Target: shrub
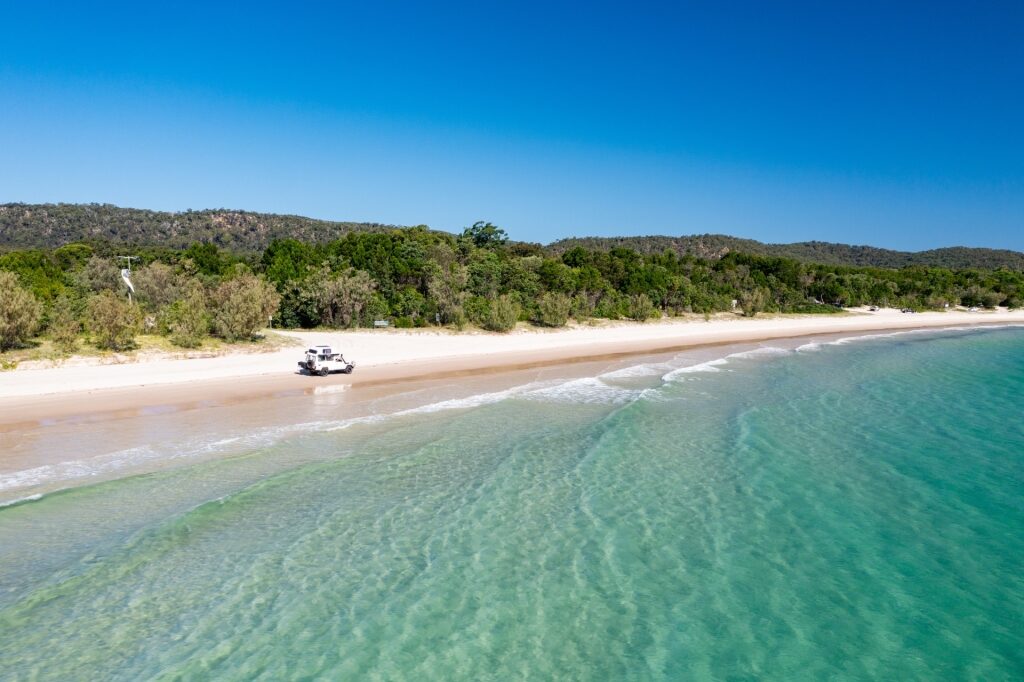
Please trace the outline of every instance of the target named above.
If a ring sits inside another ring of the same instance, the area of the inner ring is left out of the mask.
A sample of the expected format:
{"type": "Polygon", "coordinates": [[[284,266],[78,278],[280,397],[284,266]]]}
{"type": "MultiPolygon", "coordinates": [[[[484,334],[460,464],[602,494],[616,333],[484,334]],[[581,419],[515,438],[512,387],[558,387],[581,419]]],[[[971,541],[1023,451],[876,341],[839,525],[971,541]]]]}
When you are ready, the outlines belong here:
{"type": "Polygon", "coordinates": [[[992,291],[987,291],[981,295],[981,302],[983,306],[988,309],[993,309],[997,307],[1002,300],[1002,296],[992,291]]]}
{"type": "Polygon", "coordinates": [[[137,307],[129,303],[127,299],[109,290],[105,290],[90,297],[87,305],[89,330],[93,334],[96,345],[101,348],[113,350],[124,350],[134,346],[134,338],[141,324],[141,316],[137,307]]]}
{"type": "Polygon", "coordinates": [[[72,275],[71,279],[83,292],[98,292],[106,290],[115,291],[123,290],[124,286],[121,280],[119,267],[113,259],[93,255],[76,271],[72,275]]]}
{"type": "Polygon", "coordinates": [[[543,325],[553,327],[561,327],[566,325],[568,319],[572,301],[568,296],[562,293],[553,292],[549,292],[542,297],[539,304],[539,312],[538,321],[543,325]]]}
{"type": "Polygon", "coordinates": [[[365,305],[362,312],[362,317],[364,321],[364,326],[373,327],[376,320],[389,320],[391,311],[386,299],[378,293],[373,293],[365,305]]]}
{"type": "Polygon", "coordinates": [[[470,321],[481,326],[486,326],[491,310],[491,300],[481,296],[469,296],[466,299],[463,307],[467,317],[470,321]]]}
{"type": "Polygon", "coordinates": [[[584,322],[593,316],[595,307],[589,296],[584,292],[576,295],[572,300],[570,311],[571,316],[579,322],[584,322]]]}
{"type": "Polygon", "coordinates": [[[490,310],[484,327],[489,330],[500,332],[506,332],[510,331],[515,327],[519,317],[520,309],[519,305],[506,295],[503,295],[491,301],[490,310]]]}
{"type": "Polygon", "coordinates": [[[201,286],[196,283],[187,293],[184,297],[172,303],[166,310],[165,321],[171,342],[179,346],[187,348],[194,348],[199,346],[209,331],[209,315],[207,310],[206,299],[201,286]]]}
{"type": "Polygon", "coordinates": [[[249,273],[244,273],[222,283],[214,292],[213,298],[215,305],[213,317],[213,327],[217,334],[228,341],[248,340],[269,321],[270,316],[277,310],[281,298],[276,290],[263,279],[249,273]]]}
{"type": "Polygon", "coordinates": [[[12,272],[0,271],[0,351],[10,349],[25,343],[38,327],[42,312],[42,306],[31,292],[20,286],[17,276],[12,272]]]}
{"type": "Polygon", "coordinates": [[[58,348],[64,353],[73,353],[77,348],[78,337],[81,331],[81,323],[75,312],[75,308],[71,299],[63,295],[55,304],[48,328],[50,337],[58,348]]]}
{"type": "Polygon", "coordinates": [[[764,288],[757,288],[742,292],[740,296],[739,303],[745,317],[754,317],[759,312],[763,311],[768,299],[768,294],[764,288]]]}
{"type": "Polygon", "coordinates": [[[461,305],[457,305],[448,309],[447,316],[448,323],[450,324],[460,331],[464,330],[468,321],[467,314],[461,305]]]}
{"type": "Polygon", "coordinates": [[[605,292],[596,303],[593,313],[595,317],[603,318],[611,320],[617,320],[623,317],[624,310],[627,306],[623,304],[623,298],[614,292],[605,292]]]}
{"type": "Polygon", "coordinates": [[[648,296],[644,294],[640,294],[631,297],[629,301],[628,312],[628,317],[633,320],[642,322],[648,320],[652,315],[654,311],[654,307],[648,296]]]}

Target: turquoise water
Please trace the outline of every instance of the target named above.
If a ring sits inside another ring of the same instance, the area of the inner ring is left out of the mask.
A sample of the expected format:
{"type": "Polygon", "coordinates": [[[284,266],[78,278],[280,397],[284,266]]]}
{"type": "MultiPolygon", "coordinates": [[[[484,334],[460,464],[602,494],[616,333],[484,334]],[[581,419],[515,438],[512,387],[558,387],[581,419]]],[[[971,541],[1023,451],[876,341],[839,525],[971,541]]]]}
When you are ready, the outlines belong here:
{"type": "Polygon", "coordinates": [[[69,490],[0,510],[0,679],[444,679],[1021,679],[1024,662],[1024,329],[898,335],[789,349],[766,349],[681,369],[670,359],[596,377],[536,385],[474,399],[291,436],[238,456],[69,490]]]}

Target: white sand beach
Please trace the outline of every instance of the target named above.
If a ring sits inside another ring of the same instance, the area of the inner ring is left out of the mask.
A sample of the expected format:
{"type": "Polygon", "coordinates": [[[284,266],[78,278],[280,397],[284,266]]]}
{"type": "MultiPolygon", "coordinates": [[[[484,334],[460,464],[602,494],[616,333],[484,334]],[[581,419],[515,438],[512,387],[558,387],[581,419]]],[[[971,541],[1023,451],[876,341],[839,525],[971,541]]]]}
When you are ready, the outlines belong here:
{"type": "Polygon", "coordinates": [[[0,424],[73,414],[126,409],[134,406],[184,402],[205,399],[238,399],[271,391],[308,387],[310,381],[358,384],[507,368],[715,344],[756,341],[812,335],[975,325],[1024,324],[1024,311],[902,313],[891,309],[872,311],[858,309],[842,315],[768,316],[749,319],[738,316],[721,316],[707,321],[698,317],[638,323],[618,322],[556,330],[522,328],[509,334],[423,330],[395,330],[283,332],[294,339],[294,346],[263,353],[252,352],[193,359],[145,358],[113,365],[79,359],[55,367],[18,369],[0,373],[0,424]],[[355,374],[313,379],[296,374],[296,363],[306,345],[330,344],[358,364],[355,374]]]}

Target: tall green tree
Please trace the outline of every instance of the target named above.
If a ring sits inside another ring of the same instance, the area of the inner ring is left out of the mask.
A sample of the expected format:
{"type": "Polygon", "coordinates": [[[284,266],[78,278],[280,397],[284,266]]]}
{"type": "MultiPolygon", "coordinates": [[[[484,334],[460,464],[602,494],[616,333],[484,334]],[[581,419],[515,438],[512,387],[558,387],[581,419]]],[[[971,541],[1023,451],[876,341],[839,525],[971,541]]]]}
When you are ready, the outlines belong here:
{"type": "Polygon", "coordinates": [[[0,270],[0,351],[14,348],[25,343],[37,329],[42,313],[42,306],[32,293],[20,285],[17,277],[14,273],[0,270]]]}
{"type": "Polygon", "coordinates": [[[509,241],[506,232],[502,229],[488,222],[482,221],[478,221],[470,227],[464,229],[463,237],[469,240],[478,248],[492,248],[504,245],[509,241]]]}
{"type": "Polygon", "coordinates": [[[330,327],[349,327],[358,326],[362,312],[371,301],[376,287],[375,283],[367,272],[353,269],[338,273],[332,272],[329,267],[324,266],[302,286],[305,298],[312,303],[320,318],[320,324],[330,327]]]}
{"type": "Polygon", "coordinates": [[[242,273],[221,283],[213,292],[214,311],[212,317],[212,326],[216,333],[227,341],[250,340],[262,328],[269,325],[271,316],[278,310],[280,296],[271,284],[251,273],[242,273]]]}

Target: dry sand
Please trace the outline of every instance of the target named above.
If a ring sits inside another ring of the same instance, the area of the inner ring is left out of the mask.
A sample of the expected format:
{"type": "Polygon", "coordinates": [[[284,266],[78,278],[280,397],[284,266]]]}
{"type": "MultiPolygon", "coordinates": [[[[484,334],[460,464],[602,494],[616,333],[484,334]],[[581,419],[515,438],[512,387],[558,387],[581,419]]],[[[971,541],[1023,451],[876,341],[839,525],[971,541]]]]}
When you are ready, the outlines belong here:
{"type": "Polygon", "coordinates": [[[0,373],[0,425],[75,415],[125,411],[153,405],[201,403],[212,400],[237,400],[308,389],[312,382],[366,384],[572,361],[624,354],[679,349],[696,346],[826,334],[972,325],[1024,324],[1024,311],[971,312],[963,311],[906,314],[887,309],[873,312],[860,309],[844,315],[777,316],[748,319],[732,315],[707,321],[697,318],[645,323],[615,323],[558,330],[521,329],[509,334],[470,332],[460,334],[423,330],[384,330],[349,332],[287,332],[295,341],[295,346],[265,353],[242,353],[210,358],[182,359],[151,359],[114,365],[70,363],[66,366],[42,369],[21,369],[0,373]],[[305,345],[331,344],[357,363],[356,373],[325,378],[301,376],[295,370],[305,345]]]}

